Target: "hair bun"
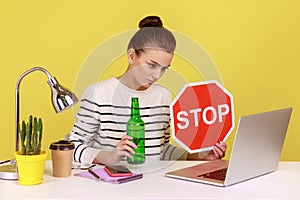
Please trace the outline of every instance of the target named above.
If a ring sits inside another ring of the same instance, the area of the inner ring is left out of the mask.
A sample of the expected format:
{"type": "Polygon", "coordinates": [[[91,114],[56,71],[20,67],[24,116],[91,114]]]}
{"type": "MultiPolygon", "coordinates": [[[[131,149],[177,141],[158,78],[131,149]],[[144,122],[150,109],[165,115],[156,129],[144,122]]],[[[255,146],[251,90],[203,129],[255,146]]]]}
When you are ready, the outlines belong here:
{"type": "Polygon", "coordinates": [[[146,17],[139,22],[139,28],[148,27],[161,27],[162,29],[163,25],[163,24],[161,20],[158,16],[148,16],[146,17]]]}

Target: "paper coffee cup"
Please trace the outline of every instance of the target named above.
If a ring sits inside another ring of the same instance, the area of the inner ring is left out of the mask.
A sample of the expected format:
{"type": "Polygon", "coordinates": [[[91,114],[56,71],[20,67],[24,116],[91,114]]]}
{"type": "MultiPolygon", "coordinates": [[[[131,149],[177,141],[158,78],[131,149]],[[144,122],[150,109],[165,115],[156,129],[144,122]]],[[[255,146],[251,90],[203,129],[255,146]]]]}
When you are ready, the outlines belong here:
{"type": "Polygon", "coordinates": [[[71,176],[72,169],[72,165],[73,151],[75,147],[74,143],[64,140],[59,140],[61,141],[51,143],[50,146],[52,158],[52,164],[53,176],[56,177],[66,177],[71,176]]]}

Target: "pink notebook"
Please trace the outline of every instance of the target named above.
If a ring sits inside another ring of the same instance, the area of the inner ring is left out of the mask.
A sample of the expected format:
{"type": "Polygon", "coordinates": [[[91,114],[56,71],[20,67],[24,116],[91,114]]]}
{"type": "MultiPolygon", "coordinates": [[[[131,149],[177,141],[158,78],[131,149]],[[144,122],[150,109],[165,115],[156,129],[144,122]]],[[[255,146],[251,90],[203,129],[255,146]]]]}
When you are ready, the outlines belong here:
{"type": "Polygon", "coordinates": [[[143,177],[143,174],[137,173],[133,173],[133,175],[124,177],[112,177],[107,174],[103,167],[99,167],[91,170],[96,174],[96,176],[89,172],[88,170],[80,172],[74,174],[74,176],[78,176],[80,177],[92,179],[105,182],[116,184],[119,184],[135,180],[140,179],[143,177]],[[98,176],[99,178],[95,177],[98,176]]]}

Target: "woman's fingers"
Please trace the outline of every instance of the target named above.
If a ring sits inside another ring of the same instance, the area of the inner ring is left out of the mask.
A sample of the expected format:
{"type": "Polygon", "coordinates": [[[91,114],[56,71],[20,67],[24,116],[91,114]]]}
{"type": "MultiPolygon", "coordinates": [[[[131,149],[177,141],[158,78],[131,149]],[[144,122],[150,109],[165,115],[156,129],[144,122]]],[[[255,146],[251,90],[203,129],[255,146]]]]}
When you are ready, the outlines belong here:
{"type": "Polygon", "coordinates": [[[117,155],[121,157],[125,157],[123,156],[128,157],[132,158],[132,154],[127,151],[123,150],[124,151],[116,150],[117,151],[117,155]]]}
{"type": "Polygon", "coordinates": [[[130,140],[134,139],[130,136],[126,135],[124,135],[121,140],[121,142],[124,142],[125,140],[125,143],[133,148],[137,148],[136,144],[130,140]]]}
{"type": "Polygon", "coordinates": [[[133,157],[130,155],[135,153],[133,149],[137,147],[135,143],[131,141],[132,139],[132,137],[127,135],[124,135],[121,140],[117,145],[116,149],[118,150],[118,155],[122,156],[126,156],[133,157]]]}
{"type": "Polygon", "coordinates": [[[115,148],[119,151],[124,152],[122,151],[128,152],[132,154],[134,154],[135,153],[133,149],[133,148],[126,144],[122,144],[116,147],[118,148],[115,148]]]}
{"type": "Polygon", "coordinates": [[[216,157],[219,158],[223,158],[225,155],[225,151],[226,153],[227,146],[225,142],[219,142],[221,143],[217,143],[214,148],[213,151],[216,157]]]}
{"type": "Polygon", "coordinates": [[[133,138],[131,136],[127,135],[123,135],[121,139],[122,140],[132,140],[133,138]]]}

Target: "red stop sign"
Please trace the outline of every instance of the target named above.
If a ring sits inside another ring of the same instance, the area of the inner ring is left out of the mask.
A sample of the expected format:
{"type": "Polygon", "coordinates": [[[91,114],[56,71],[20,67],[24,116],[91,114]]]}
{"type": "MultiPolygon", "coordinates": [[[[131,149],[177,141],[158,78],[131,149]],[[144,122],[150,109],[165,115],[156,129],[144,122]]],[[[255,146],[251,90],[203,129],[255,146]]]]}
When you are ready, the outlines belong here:
{"type": "Polygon", "coordinates": [[[233,97],[219,82],[212,80],[214,81],[209,81],[186,84],[173,101],[170,106],[172,129],[173,133],[172,138],[190,153],[194,153],[209,150],[211,150],[216,143],[221,141],[225,141],[230,134],[234,127],[233,97]]]}

